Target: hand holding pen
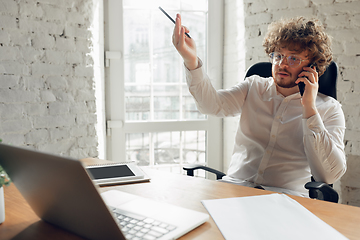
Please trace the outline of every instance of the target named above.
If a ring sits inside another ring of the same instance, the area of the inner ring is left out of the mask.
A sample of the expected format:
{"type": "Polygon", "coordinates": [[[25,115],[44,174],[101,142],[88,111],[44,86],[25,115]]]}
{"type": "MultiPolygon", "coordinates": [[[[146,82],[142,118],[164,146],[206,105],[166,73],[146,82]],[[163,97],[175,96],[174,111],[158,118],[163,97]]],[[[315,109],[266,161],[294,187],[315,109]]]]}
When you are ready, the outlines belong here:
{"type": "Polygon", "coordinates": [[[176,14],[176,18],[175,22],[160,6],[159,8],[175,25],[173,33],[172,40],[173,44],[179,53],[182,57],[184,61],[185,66],[190,70],[196,69],[198,66],[198,59],[197,57],[195,41],[191,38],[189,34],[189,30],[185,27],[181,25],[181,18],[180,14],[176,14]]]}
{"type": "MultiPolygon", "coordinates": [[[[159,8],[171,21],[175,24],[176,23],[172,17],[166,13],[165,9],[164,11],[160,6],[159,8]]],[[[191,38],[189,34],[187,33],[190,31],[186,32],[185,31],[185,35],[190,38],[191,38]]]]}

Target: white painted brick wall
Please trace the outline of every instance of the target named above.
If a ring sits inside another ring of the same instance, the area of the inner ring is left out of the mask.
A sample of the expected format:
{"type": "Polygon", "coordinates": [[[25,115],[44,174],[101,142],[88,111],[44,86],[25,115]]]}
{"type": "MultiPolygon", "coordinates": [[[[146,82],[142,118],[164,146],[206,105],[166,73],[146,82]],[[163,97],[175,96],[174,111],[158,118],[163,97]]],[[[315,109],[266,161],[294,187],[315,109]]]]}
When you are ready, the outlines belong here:
{"type": "Polygon", "coordinates": [[[0,0],[0,137],[6,143],[22,146],[28,146],[35,149],[77,158],[92,157],[97,157],[97,138],[95,129],[96,115],[92,60],[90,56],[91,37],[90,26],[93,14],[92,10],[93,0],[29,0],[25,1],[7,0],[0,0]]]}
{"type": "MultiPolygon", "coordinates": [[[[338,82],[338,99],[342,104],[346,119],[346,131],[345,138],[348,170],[342,179],[335,184],[335,188],[340,194],[342,203],[360,206],[360,150],[360,110],[359,106],[360,98],[360,56],[360,0],[225,0],[225,22],[224,71],[225,87],[230,87],[243,79],[244,69],[259,61],[268,61],[262,46],[262,41],[266,32],[268,24],[283,17],[292,17],[297,16],[316,17],[321,20],[327,31],[333,38],[333,46],[334,60],[338,63],[340,71],[338,82]],[[245,34],[243,34],[241,27],[245,27],[245,34]]],[[[225,120],[225,159],[229,159],[232,151],[232,145],[236,128],[235,120],[225,120]]]]}

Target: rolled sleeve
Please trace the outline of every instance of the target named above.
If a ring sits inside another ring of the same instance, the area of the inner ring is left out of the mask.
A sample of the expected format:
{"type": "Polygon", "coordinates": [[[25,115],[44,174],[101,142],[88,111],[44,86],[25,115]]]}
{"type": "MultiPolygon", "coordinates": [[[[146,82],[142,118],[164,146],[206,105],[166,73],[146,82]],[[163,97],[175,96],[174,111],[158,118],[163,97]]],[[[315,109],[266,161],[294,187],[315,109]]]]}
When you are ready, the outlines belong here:
{"type": "Polygon", "coordinates": [[[195,85],[202,82],[204,78],[204,76],[206,76],[206,74],[205,74],[202,66],[203,66],[201,59],[198,59],[198,68],[197,68],[193,70],[189,70],[184,63],[186,78],[187,84],[190,88],[191,85],[195,85]]]}

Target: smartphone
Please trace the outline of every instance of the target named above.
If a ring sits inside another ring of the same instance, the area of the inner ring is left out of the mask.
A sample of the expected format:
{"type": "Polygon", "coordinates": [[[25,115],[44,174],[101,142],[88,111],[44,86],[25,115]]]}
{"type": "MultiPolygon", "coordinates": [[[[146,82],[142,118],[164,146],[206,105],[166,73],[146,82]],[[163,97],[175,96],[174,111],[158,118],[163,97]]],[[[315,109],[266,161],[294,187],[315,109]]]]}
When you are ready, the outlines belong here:
{"type": "MultiPolygon", "coordinates": [[[[299,82],[298,87],[301,95],[302,97],[305,89],[305,84],[303,82],[299,82]]],[[[311,68],[316,65],[314,64],[316,63],[312,63],[308,66],[311,68]]]]}
{"type": "MultiPolygon", "coordinates": [[[[168,15],[165,11],[166,10],[163,10],[159,5],[159,9],[172,21],[175,25],[175,20],[168,15]]],[[[185,33],[186,36],[190,38],[191,38],[189,34],[187,33],[185,33]]]]}

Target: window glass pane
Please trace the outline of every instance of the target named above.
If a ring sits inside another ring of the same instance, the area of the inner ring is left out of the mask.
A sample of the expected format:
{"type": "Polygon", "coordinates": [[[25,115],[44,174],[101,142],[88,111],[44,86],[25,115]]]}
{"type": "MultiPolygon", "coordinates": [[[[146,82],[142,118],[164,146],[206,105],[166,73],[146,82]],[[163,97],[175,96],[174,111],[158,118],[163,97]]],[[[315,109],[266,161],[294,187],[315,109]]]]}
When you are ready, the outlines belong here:
{"type": "Polygon", "coordinates": [[[179,103],[180,105],[179,93],[180,93],[178,85],[162,85],[158,86],[154,86],[154,119],[157,120],[175,120],[180,119],[179,113],[179,103]]]}
{"type": "MultiPolygon", "coordinates": [[[[179,9],[180,7],[180,0],[135,0],[123,0],[123,4],[124,8],[142,8],[151,9],[157,8],[160,6],[166,10],[167,8],[172,9],[179,9]]],[[[205,0],[201,0],[202,3],[205,0]]]]}
{"type": "Polygon", "coordinates": [[[149,154],[149,133],[134,133],[132,134],[126,134],[126,141],[127,161],[135,161],[138,165],[142,166],[146,166],[150,164],[149,159],[150,159],[149,154]]]}
{"type": "Polygon", "coordinates": [[[195,103],[194,105],[192,96],[184,96],[183,99],[183,118],[191,120],[192,119],[206,119],[206,115],[201,114],[197,109],[195,103]]]}
{"type": "MultiPolygon", "coordinates": [[[[186,84],[183,61],[172,44],[172,36],[174,25],[157,7],[161,6],[171,16],[175,19],[176,13],[181,13],[183,22],[190,30],[190,34],[196,41],[198,55],[202,60],[206,69],[207,0],[194,1],[184,0],[169,1],[165,0],[124,0],[124,72],[126,121],[170,121],[205,119],[206,115],[200,114],[197,109],[194,100],[190,94],[186,84]]],[[[173,131],[171,132],[162,132],[133,134],[126,134],[126,153],[128,161],[134,161],[141,166],[152,166],[157,168],[182,173],[182,164],[195,163],[206,164],[206,131],[173,131]]]]}
{"type": "Polygon", "coordinates": [[[134,161],[141,166],[147,166],[151,165],[155,166],[166,165],[174,165],[196,163],[204,164],[206,161],[206,147],[206,131],[183,131],[179,132],[173,131],[175,132],[146,133],[126,134],[127,158],[128,161],[134,161]]]}
{"type": "Polygon", "coordinates": [[[191,0],[181,0],[181,10],[194,10],[207,11],[207,0],[195,0],[197,1],[191,0]]]}
{"type": "Polygon", "coordinates": [[[163,133],[155,133],[154,136],[154,161],[155,165],[164,164],[179,164],[180,162],[180,132],[165,132],[163,133]]]}
{"type": "Polygon", "coordinates": [[[190,163],[205,163],[206,159],[205,156],[205,148],[206,136],[205,131],[187,131],[182,133],[184,134],[184,135],[182,139],[183,145],[183,162],[187,164],[190,163]]]}
{"type": "Polygon", "coordinates": [[[145,75],[145,71],[149,72],[150,62],[150,48],[149,43],[150,25],[149,21],[150,17],[150,12],[147,10],[125,10],[124,13],[124,48],[125,78],[125,82],[136,82],[136,80],[144,81],[139,78],[145,75]],[[137,75],[137,71],[141,71],[140,75],[137,75]]]}
{"type": "Polygon", "coordinates": [[[125,87],[126,96],[125,94],[126,114],[126,119],[130,119],[140,121],[145,121],[149,119],[150,115],[150,90],[149,92],[150,86],[148,85],[129,85],[125,87]]]}
{"type": "Polygon", "coordinates": [[[157,8],[160,6],[167,11],[169,9],[190,10],[194,10],[207,11],[207,0],[195,0],[197,1],[191,0],[144,0],[123,0],[123,4],[124,8],[142,8],[151,9],[157,8]]]}
{"type": "Polygon", "coordinates": [[[195,101],[188,98],[189,92],[185,85],[185,76],[183,62],[172,43],[172,34],[174,25],[158,8],[160,3],[169,8],[167,11],[169,15],[175,18],[177,12],[181,12],[184,25],[188,24],[192,37],[196,40],[198,56],[203,60],[206,69],[206,37],[207,1],[203,0],[196,4],[189,1],[168,1],[173,3],[167,3],[167,1],[124,1],[124,65],[126,109],[126,121],[148,121],[169,120],[202,119],[207,118],[199,113],[195,113],[196,110],[195,101]]]}
{"type": "MultiPolygon", "coordinates": [[[[153,81],[157,83],[160,82],[166,82],[179,83],[182,79],[182,75],[183,67],[182,60],[178,53],[175,49],[172,43],[172,37],[174,25],[163,13],[159,11],[154,11],[154,26],[156,26],[156,32],[152,35],[153,49],[153,77],[154,77],[153,81]]],[[[168,11],[168,15],[175,16],[177,11],[168,11]]]]}

